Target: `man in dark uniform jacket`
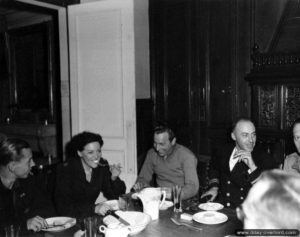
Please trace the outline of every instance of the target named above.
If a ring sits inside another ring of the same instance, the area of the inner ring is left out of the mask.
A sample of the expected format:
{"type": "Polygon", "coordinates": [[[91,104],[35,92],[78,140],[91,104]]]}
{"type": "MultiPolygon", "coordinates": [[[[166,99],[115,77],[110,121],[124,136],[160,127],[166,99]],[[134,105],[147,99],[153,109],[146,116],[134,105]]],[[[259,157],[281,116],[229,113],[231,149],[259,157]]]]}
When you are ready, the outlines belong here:
{"type": "Polygon", "coordinates": [[[266,152],[260,147],[255,147],[256,141],[256,130],[254,125],[249,119],[243,118],[237,121],[234,126],[230,137],[235,141],[235,144],[229,144],[222,147],[222,149],[216,151],[212,155],[209,172],[209,185],[210,189],[200,197],[210,196],[210,201],[216,201],[221,203],[230,208],[235,208],[241,204],[245,199],[250,188],[258,179],[262,171],[269,169],[276,168],[276,165],[271,155],[266,152]]]}
{"type": "Polygon", "coordinates": [[[55,213],[53,205],[48,196],[44,192],[42,188],[39,188],[36,177],[32,176],[30,171],[34,163],[32,159],[32,152],[28,143],[20,139],[6,139],[0,142],[0,229],[11,224],[17,224],[21,226],[21,231],[28,230],[38,231],[48,226],[44,218],[48,217],[55,216],[55,213]]]}

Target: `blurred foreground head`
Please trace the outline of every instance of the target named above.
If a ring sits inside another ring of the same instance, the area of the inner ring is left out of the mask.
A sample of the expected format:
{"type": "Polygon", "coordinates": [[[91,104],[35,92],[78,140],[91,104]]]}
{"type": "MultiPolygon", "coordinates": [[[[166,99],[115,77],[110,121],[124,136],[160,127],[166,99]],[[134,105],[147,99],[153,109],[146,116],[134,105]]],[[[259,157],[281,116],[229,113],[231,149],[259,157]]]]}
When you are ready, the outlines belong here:
{"type": "Polygon", "coordinates": [[[257,183],[256,182],[249,192],[247,197],[243,204],[241,209],[243,213],[244,229],[300,229],[300,175],[290,174],[280,170],[272,170],[270,171],[265,171],[257,183]]]}

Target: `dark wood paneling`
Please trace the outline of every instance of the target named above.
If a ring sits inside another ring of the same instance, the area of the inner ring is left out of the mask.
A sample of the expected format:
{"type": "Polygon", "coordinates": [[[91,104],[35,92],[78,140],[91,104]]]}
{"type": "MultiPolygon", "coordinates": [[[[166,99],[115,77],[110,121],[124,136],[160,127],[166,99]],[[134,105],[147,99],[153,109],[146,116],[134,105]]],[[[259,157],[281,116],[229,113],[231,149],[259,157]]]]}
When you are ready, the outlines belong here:
{"type": "Polygon", "coordinates": [[[147,150],[152,147],[153,141],[153,114],[152,116],[153,110],[153,103],[151,99],[138,99],[136,100],[137,132],[137,152],[138,162],[137,160],[138,167],[138,171],[139,171],[144,161],[147,150]]]}
{"type": "Polygon", "coordinates": [[[192,57],[191,56],[192,47],[191,46],[192,42],[191,38],[192,30],[192,7],[193,1],[178,0],[172,1],[164,1],[150,0],[150,7],[151,62],[152,94],[154,104],[155,120],[167,120],[176,133],[178,142],[187,146],[191,146],[190,107],[190,88],[192,57]]]}
{"type": "Polygon", "coordinates": [[[251,20],[251,1],[227,0],[229,1],[217,0],[210,1],[204,0],[199,1],[193,0],[180,0],[172,1],[150,0],[150,34],[152,95],[154,103],[155,119],[166,119],[174,127],[178,138],[178,142],[190,147],[195,154],[199,157],[210,154],[212,142],[231,139],[228,130],[235,118],[239,116],[249,116],[250,112],[249,101],[250,91],[248,85],[243,79],[246,72],[250,67],[251,20]]]}

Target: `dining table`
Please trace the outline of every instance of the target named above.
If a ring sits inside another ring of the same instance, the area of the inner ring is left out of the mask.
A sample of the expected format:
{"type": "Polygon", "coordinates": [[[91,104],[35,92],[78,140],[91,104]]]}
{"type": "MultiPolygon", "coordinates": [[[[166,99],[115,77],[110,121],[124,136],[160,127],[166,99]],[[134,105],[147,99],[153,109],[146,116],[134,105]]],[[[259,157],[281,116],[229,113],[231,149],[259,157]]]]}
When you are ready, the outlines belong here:
{"type": "MultiPolygon", "coordinates": [[[[190,228],[189,226],[181,225],[177,225],[170,219],[173,218],[179,221],[181,220],[181,214],[186,213],[192,215],[206,210],[199,209],[199,203],[198,199],[192,199],[187,201],[183,201],[183,212],[177,213],[173,211],[173,206],[165,210],[159,210],[159,219],[151,221],[149,223],[144,230],[137,234],[133,235],[135,237],[202,237],[216,237],[235,236],[235,231],[242,228],[242,222],[237,217],[235,209],[225,208],[217,211],[224,214],[228,217],[228,220],[219,224],[205,224],[197,222],[194,220],[188,222],[188,224],[198,228],[190,228]]],[[[82,220],[77,219],[76,225],[63,231],[57,232],[52,232],[42,231],[34,233],[35,232],[27,232],[20,236],[45,237],[71,237],[82,228],[82,220]]],[[[135,200],[131,200],[133,204],[129,205],[129,211],[142,211],[142,203],[135,200]]],[[[102,220],[103,217],[97,215],[99,225],[103,224],[102,220]]],[[[98,232],[96,237],[104,237],[103,233],[98,232]]]]}

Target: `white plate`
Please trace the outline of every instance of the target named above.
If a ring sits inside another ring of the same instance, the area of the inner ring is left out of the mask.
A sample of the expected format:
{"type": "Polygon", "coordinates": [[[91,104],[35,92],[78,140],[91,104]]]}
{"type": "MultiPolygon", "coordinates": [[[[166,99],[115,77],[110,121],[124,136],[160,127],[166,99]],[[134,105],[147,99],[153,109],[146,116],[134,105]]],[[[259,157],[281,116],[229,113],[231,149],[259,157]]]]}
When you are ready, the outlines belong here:
{"type": "Polygon", "coordinates": [[[111,200],[103,202],[108,205],[109,205],[112,210],[119,210],[119,204],[118,200],[111,200]]]}
{"type": "Polygon", "coordinates": [[[227,221],[228,219],[228,217],[224,214],[219,212],[213,211],[202,211],[204,212],[199,212],[193,215],[193,220],[195,220],[197,222],[205,224],[219,224],[227,221]]]}
{"type": "Polygon", "coordinates": [[[147,214],[141,212],[131,211],[116,211],[116,214],[129,223],[130,225],[129,230],[130,228],[130,235],[134,235],[139,233],[146,228],[146,227],[151,220],[151,217],[147,214]]]}
{"type": "Polygon", "coordinates": [[[173,202],[171,201],[167,201],[165,200],[163,204],[160,208],[160,210],[165,210],[173,206],[173,202]]]}
{"type": "Polygon", "coordinates": [[[203,203],[198,206],[200,208],[207,211],[215,211],[223,209],[225,207],[222,204],[218,203],[210,202],[206,202],[208,203],[203,203]]]}
{"type": "Polygon", "coordinates": [[[56,232],[62,231],[70,228],[76,224],[76,220],[75,218],[67,217],[53,217],[51,218],[47,218],[46,221],[48,225],[57,225],[67,223],[64,225],[60,226],[56,226],[45,229],[42,229],[43,231],[56,232]]]}

